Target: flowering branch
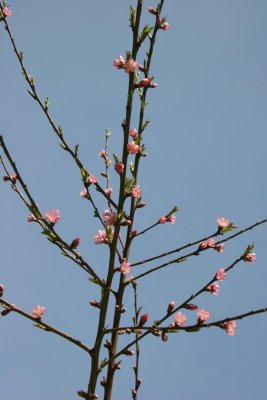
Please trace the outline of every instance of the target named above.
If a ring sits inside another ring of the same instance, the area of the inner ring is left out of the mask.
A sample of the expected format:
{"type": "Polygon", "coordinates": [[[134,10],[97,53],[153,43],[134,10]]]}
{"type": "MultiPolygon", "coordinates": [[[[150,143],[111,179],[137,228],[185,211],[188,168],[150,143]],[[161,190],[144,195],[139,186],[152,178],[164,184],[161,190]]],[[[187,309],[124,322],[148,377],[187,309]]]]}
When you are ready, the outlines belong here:
{"type": "Polygon", "coordinates": [[[52,332],[56,334],[73,343],[87,352],[90,353],[91,349],[80,341],[63,332],[48,324],[43,321],[39,318],[34,317],[21,309],[20,309],[16,307],[2,298],[0,300],[0,305],[5,308],[8,312],[15,312],[37,323],[35,326],[49,332],[52,332]]]}
{"type": "MultiPolygon", "coordinates": [[[[221,233],[216,232],[216,233],[210,235],[194,242],[191,242],[183,246],[168,252],[162,253],[159,255],[134,263],[131,264],[132,267],[139,265],[142,265],[148,262],[167,256],[174,253],[179,252],[184,249],[192,246],[198,244],[203,241],[206,241],[211,238],[215,237],[221,233]]],[[[235,234],[232,235],[227,238],[224,239],[216,242],[215,244],[218,245],[225,242],[246,232],[262,224],[267,222],[267,219],[264,219],[246,228],[241,230],[235,234]]],[[[208,248],[204,249],[199,249],[199,251],[203,251],[204,250],[208,248]]]]}
{"type": "MultiPolygon", "coordinates": [[[[82,257],[79,253],[75,252],[75,250],[67,243],[63,240],[55,230],[53,224],[46,221],[29,191],[27,186],[24,182],[4,142],[3,136],[0,134],[0,144],[3,149],[6,156],[15,172],[16,178],[20,183],[24,191],[30,202],[30,206],[27,202],[22,194],[17,187],[14,181],[12,183],[12,187],[19,195],[25,204],[34,214],[34,221],[38,223],[44,230],[43,233],[47,235],[50,242],[57,245],[60,249],[66,253],[65,248],[73,254],[72,260],[76,263],[92,276],[95,278],[99,285],[103,286],[103,283],[101,279],[90,266],[82,257]]],[[[3,166],[10,179],[11,176],[8,172],[1,155],[0,159],[3,166]]]]}

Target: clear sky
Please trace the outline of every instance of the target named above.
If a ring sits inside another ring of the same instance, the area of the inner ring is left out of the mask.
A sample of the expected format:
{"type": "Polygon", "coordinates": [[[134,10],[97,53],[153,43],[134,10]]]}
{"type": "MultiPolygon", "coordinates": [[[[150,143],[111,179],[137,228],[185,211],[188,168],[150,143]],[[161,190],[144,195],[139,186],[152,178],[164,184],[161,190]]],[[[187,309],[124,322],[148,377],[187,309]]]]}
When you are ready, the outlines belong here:
{"type": "MultiPolygon", "coordinates": [[[[159,88],[149,91],[146,116],[152,120],[143,137],[148,157],[142,159],[139,180],[147,206],[137,212],[135,229],[142,230],[170,211],[175,204],[179,207],[175,225],[165,224],[138,238],[133,245],[130,257],[132,263],[175,248],[215,232],[217,216],[228,218],[242,229],[266,217],[266,138],[267,2],[263,0],[165,0],[163,13],[170,24],[169,32],[159,31],[151,69],[159,88]]],[[[14,14],[8,20],[19,49],[23,50],[25,66],[34,78],[40,98],[49,97],[51,114],[71,145],[80,144],[80,157],[90,172],[99,177],[100,184],[106,184],[100,175],[104,161],[96,156],[104,148],[105,128],[111,130],[109,151],[121,155],[122,133],[121,123],[124,118],[128,75],[112,67],[114,58],[131,48],[131,32],[128,24],[130,0],[73,2],[69,0],[46,1],[30,0],[26,2],[10,0],[10,8],[14,14]]],[[[266,315],[261,314],[239,322],[234,338],[215,327],[194,334],[182,332],[170,335],[167,344],[154,337],[145,338],[141,345],[140,376],[143,380],[139,393],[139,400],[185,399],[226,400],[266,400],[266,315]]],[[[0,131],[26,183],[43,213],[51,208],[60,210],[61,219],[55,228],[69,242],[78,235],[81,239],[79,250],[101,276],[106,277],[108,247],[94,245],[93,238],[100,226],[88,202],[79,196],[82,186],[80,175],[72,160],[58,145],[58,140],[38,106],[26,91],[27,87],[2,22],[0,28],[1,52],[0,131]]],[[[5,287],[4,299],[29,312],[37,304],[47,307],[43,320],[92,346],[99,312],[88,305],[91,299],[99,300],[99,290],[88,282],[86,273],[60,255],[58,249],[47,241],[36,224],[27,224],[28,211],[7,183],[1,182],[1,270],[0,281],[5,287]]],[[[139,304],[151,323],[165,314],[168,303],[172,300],[178,305],[209,281],[218,268],[226,268],[243,253],[248,244],[256,242],[257,261],[253,264],[239,263],[222,284],[218,297],[205,292],[194,303],[209,310],[213,321],[266,306],[266,226],[261,226],[226,244],[223,255],[210,251],[180,264],[174,264],[138,282],[139,304]]],[[[86,389],[89,373],[89,358],[82,350],[54,335],[33,327],[31,322],[15,313],[0,319],[0,400],[74,400],[78,389],[86,389]]],[[[117,373],[113,393],[116,400],[131,399],[130,387],[134,385],[133,359],[124,357],[121,370],[117,373]]],[[[133,311],[133,293],[129,287],[125,301],[126,310],[122,322],[131,325],[133,311]]],[[[142,25],[154,23],[154,19],[146,10],[157,2],[145,0],[142,25]]],[[[139,101],[136,97],[131,128],[137,127],[139,101]]],[[[101,212],[107,208],[105,202],[96,194],[95,199],[101,212]]],[[[196,311],[186,311],[189,324],[196,322],[196,311]]],[[[111,171],[111,184],[115,192],[118,185],[118,176],[111,171]]],[[[97,392],[102,399],[103,388],[97,387],[97,392]]],[[[121,345],[130,338],[121,337],[121,345]]],[[[138,61],[144,63],[141,51],[138,61]]]]}

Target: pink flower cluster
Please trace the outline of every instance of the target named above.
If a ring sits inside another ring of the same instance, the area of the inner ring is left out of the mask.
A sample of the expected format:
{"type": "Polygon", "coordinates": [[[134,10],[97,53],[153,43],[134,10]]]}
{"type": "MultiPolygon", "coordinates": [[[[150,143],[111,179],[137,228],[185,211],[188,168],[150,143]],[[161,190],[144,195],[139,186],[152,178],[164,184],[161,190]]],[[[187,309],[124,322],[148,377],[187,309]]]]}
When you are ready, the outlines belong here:
{"type": "Polygon", "coordinates": [[[43,315],[45,311],[45,307],[40,307],[40,305],[38,305],[30,311],[32,312],[34,318],[39,318],[40,320],[43,315]]]}
{"type": "Polygon", "coordinates": [[[80,196],[84,198],[88,198],[89,197],[86,189],[84,189],[80,192],[80,196]]]}
{"type": "Polygon", "coordinates": [[[97,183],[98,178],[93,176],[94,175],[90,174],[89,173],[88,180],[89,185],[96,183],[97,183]]]}
{"type": "Polygon", "coordinates": [[[15,184],[16,183],[17,175],[15,174],[11,174],[9,178],[9,176],[3,176],[3,181],[7,182],[8,181],[10,180],[11,181],[15,184]]]}
{"type": "Polygon", "coordinates": [[[118,56],[118,58],[114,60],[113,66],[118,69],[124,69],[126,73],[131,73],[135,72],[136,67],[138,67],[138,62],[137,62],[131,58],[130,58],[126,61],[124,60],[122,56],[118,56]]]}
{"type": "Polygon", "coordinates": [[[206,242],[204,241],[200,242],[199,246],[199,250],[201,250],[205,248],[214,248],[220,255],[224,250],[224,244],[220,244],[216,246],[215,245],[215,240],[211,238],[206,242]]]}
{"type": "Polygon", "coordinates": [[[138,146],[133,139],[132,141],[131,141],[131,142],[127,144],[127,149],[128,153],[133,154],[137,154],[140,150],[139,144],[138,146]]]}
{"type": "Polygon", "coordinates": [[[174,318],[173,316],[176,325],[181,326],[185,325],[186,323],[186,316],[184,315],[180,312],[178,312],[178,313],[174,315],[174,318]]]}
{"type": "Polygon", "coordinates": [[[121,162],[117,162],[119,163],[115,163],[114,166],[114,170],[119,174],[123,173],[124,168],[124,164],[121,162]]]}
{"type": "Polygon", "coordinates": [[[6,16],[11,16],[12,14],[12,12],[8,9],[9,8],[5,6],[3,9],[3,14],[6,16]]]}
{"type": "Polygon", "coordinates": [[[127,259],[123,258],[123,261],[120,267],[120,272],[124,275],[125,275],[131,272],[130,265],[130,263],[126,262],[126,260],[127,259]]]}
{"type": "Polygon", "coordinates": [[[137,133],[137,131],[135,127],[134,129],[129,131],[129,135],[134,138],[136,137],[137,133]]]}
{"type": "Polygon", "coordinates": [[[217,295],[218,295],[219,291],[219,286],[217,282],[212,283],[209,287],[208,285],[207,289],[208,290],[212,293],[210,294],[217,295]]]}
{"type": "MultiPolygon", "coordinates": [[[[107,236],[106,231],[102,230],[98,230],[98,234],[94,236],[94,242],[96,245],[104,243],[109,243],[108,240],[107,236]]],[[[114,231],[112,231],[112,238],[114,234],[114,231]]]]}
{"type": "Polygon", "coordinates": [[[229,220],[224,219],[226,218],[220,217],[222,218],[218,217],[217,219],[218,225],[218,230],[220,231],[222,230],[229,225],[229,220]]]}
{"type": "Polygon", "coordinates": [[[113,190],[112,188],[107,188],[104,190],[107,195],[110,196],[113,190]]]}
{"type": "Polygon", "coordinates": [[[256,254],[254,253],[250,253],[246,255],[245,260],[246,261],[250,263],[253,263],[254,262],[256,258],[256,254]]]}
{"type": "Polygon", "coordinates": [[[199,317],[198,319],[198,323],[200,324],[204,322],[209,319],[210,315],[210,313],[203,308],[202,309],[197,311],[198,317],[199,317]]]}
{"type": "Polygon", "coordinates": [[[59,214],[59,210],[55,210],[51,209],[51,210],[46,212],[46,214],[45,214],[48,221],[52,224],[54,224],[61,218],[59,214]]]}
{"type": "Polygon", "coordinates": [[[105,226],[109,225],[110,226],[114,225],[116,221],[117,217],[117,216],[115,212],[111,212],[107,210],[106,209],[103,213],[104,223],[105,226]]]}
{"type": "Polygon", "coordinates": [[[141,189],[140,191],[140,187],[141,186],[137,185],[132,189],[131,194],[131,196],[137,198],[141,197],[142,191],[141,189]]]}
{"type": "Polygon", "coordinates": [[[237,325],[235,321],[233,320],[231,321],[226,322],[225,321],[224,326],[226,330],[226,334],[227,333],[232,336],[236,335],[235,334],[235,330],[237,327],[237,325]]]}
{"type": "Polygon", "coordinates": [[[224,269],[218,269],[216,274],[215,277],[217,280],[222,281],[224,280],[227,275],[227,274],[224,269]]]}
{"type": "Polygon", "coordinates": [[[161,224],[164,224],[166,222],[170,222],[171,224],[175,224],[176,218],[174,214],[172,214],[167,218],[162,216],[159,220],[160,225],[161,224]]]}

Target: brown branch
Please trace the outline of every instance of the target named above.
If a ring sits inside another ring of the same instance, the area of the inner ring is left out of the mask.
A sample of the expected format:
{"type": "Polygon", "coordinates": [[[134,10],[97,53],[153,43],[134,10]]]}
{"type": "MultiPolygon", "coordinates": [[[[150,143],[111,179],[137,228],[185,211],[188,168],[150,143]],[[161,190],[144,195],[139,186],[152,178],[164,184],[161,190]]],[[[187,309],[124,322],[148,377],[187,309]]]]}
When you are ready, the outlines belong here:
{"type": "Polygon", "coordinates": [[[65,333],[46,323],[40,318],[36,318],[22,310],[14,306],[13,305],[2,298],[0,300],[0,305],[1,305],[5,308],[10,310],[10,312],[15,312],[31,320],[37,324],[36,326],[41,328],[46,331],[55,333],[56,334],[73,343],[84,350],[88,353],[90,353],[91,349],[80,341],[65,333]]]}
{"type": "MultiPolygon", "coordinates": [[[[167,256],[174,253],[179,252],[184,249],[190,247],[199,243],[202,241],[205,241],[209,239],[218,235],[220,234],[217,232],[215,233],[210,235],[194,242],[191,242],[183,246],[168,252],[162,253],[159,255],[134,263],[131,264],[131,267],[147,263],[148,262],[167,256]]],[[[250,230],[259,225],[267,222],[267,218],[252,225],[247,228],[241,230],[235,234],[232,235],[227,238],[224,239],[217,242],[216,241],[216,245],[223,243],[231,239],[240,235],[249,230],[250,230]]]]}

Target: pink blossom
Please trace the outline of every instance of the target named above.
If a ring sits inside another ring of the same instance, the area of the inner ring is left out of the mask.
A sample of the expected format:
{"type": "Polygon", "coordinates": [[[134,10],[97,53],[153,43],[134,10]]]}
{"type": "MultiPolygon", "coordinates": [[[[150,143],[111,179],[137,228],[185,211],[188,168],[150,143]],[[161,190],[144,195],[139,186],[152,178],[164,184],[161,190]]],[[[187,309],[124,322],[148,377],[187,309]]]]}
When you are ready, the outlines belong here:
{"type": "Polygon", "coordinates": [[[153,7],[149,7],[148,10],[150,14],[151,12],[151,14],[155,15],[158,13],[156,11],[153,7]]]}
{"type": "Polygon", "coordinates": [[[32,214],[31,213],[28,217],[28,222],[32,222],[37,220],[36,219],[34,215],[32,214]]]}
{"type": "Polygon", "coordinates": [[[104,190],[107,195],[110,196],[113,190],[112,188],[107,188],[104,190]]]}
{"type": "Polygon", "coordinates": [[[125,63],[125,62],[122,56],[118,56],[118,58],[114,60],[113,66],[118,69],[122,69],[124,67],[125,63]]]}
{"type": "Polygon", "coordinates": [[[134,128],[134,129],[129,131],[129,135],[134,138],[137,134],[137,130],[134,128]]]}
{"type": "Polygon", "coordinates": [[[246,255],[245,260],[246,261],[250,263],[253,263],[254,262],[256,258],[256,254],[254,253],[250,253],[246,255]]]}
{"type": "Polygon", "coordinates": [[[162,216],[159,220],[160,225],[161,224],[164,224],[165,223],[167,219],[166,218],[162,216]]]}
{"type": "Polygon", "coordinates": [[[175,224],[175,222],[176,218],[174,214],[172,214],[167,218],[167,222],[170,222],[171,224],[175,224]]]}
{"type": "Polygon", "coordinates": [[[136,67],[138,66],[138,62],[134,61],[133,58],[128,59],[125,63],[123,68],[124,68],[126,73],[131,73],[135,72],[136,67]]]}
{"type": "Polygon", "coordinates": [[[196,305],[188,303],[189,304],[186,304],[184,308],[190,310],[194,310],[198,308],[196,305]]]}
{"type": "Polygon", "coordinates": [[[131,196],[137,198],[141,197],[142,190],[138,189],[141,187],[138,185],[137,185],[132,189],[131,194],[131,196]]]}
{"type": "Polygon", "coordinates": [[[226,331],[229,335],[234,336],[235,334],[235,330],[237,327],[237,325],[235,321],[233,319],[232,321],[228,321],[227,323],[225,322],[224,324],[226,331]]]}
{"type": "Polygon", "coordinates": [[[213,239],[209,239],[207,242],[207,247],[213,248],[214,246],[215,248],[215,240],[213,239]]]}
{"type": "Polygon", "coordinates": [[[50,223],[54,224],[61,218],[59,214],[59,210],[55,210],[51,209],[50,211],[46,212],[46,214],[45,214],[47,219],[50,223]]]}
{"type": "Polygon", "coordinates": [[[106,153],[105,150],[103,150],[98,154],[98,158],[99,157],[105,158],[106,157],[106,153]]]}
{"type": "Polygon", "coordinates": [[[3,10],[3,14],[6,16],[11,16],[12,14],[12,12],[7,8],[9,7],[4,7],[3,10]]]}
{"type": "Polygon", "coordinates": [[[226,228],[229,224],[229,220],[226,220],[226,219],[222,217],[220,219],[218,216],[217,220],[218,224],[218,230],[220,231],[224,229],[225,226],[226,228]]]}
{"type": "Polygon", "coordinates": [[[168,306],[167,311],[167,313],[171,313],[173,310],[175,306],[175,302],[173,301],[171,301],[168,306]]]}
{"type": "Polygon", "coordinates": [[[217,282],[214,282],[214,283],[207,287],[207,289],[212,293],[210,294],[217,295],[218,295],[219,291],[219,286],[217,282]]]}
{"type": "Polygon", "coordinates": [[[40,307],[40,305],[37,305],[35,309],[34,307],[31,311],[33,315],[34,318],[40,318],[40,320],[43,315],[45,311],[45,307],[40,307]]]}
{"type": "Polygon", "coordinates": [[[107,242],[107,238],[106,231],[98,230],[98,234],[94,236],[94,238],[95,242],[93,242],[97,245],[100,244],[105,243],[107,242]]]}
{"type": "Polygon", "coordinates": [[[10,180],[12,182],[15,184],[16,183],[17,175],[15,174],[11,174],[9,178],[9,176],[3,176],[3,180],[6,182],[10,180]]]}
{"type": "Polygon", "coordinates": [[[140,149],[139,145],[136,144],[134,140],[132,141],[128,144],[127,145],[127,151],[131,154],[136,154],[138,153],[140,149]]]}
{"type": "Polygon", "coordinates": [[[84,198],[88,198],[89,197],[86,189],[84,189],[80,192],[80,196],[84,198]]]}
{"type": "Polygon", "coordinates": [[[169,23],[166,22],[161,25],[161,29],[165,30],[163,31],[167,31],[171,28],[170,27],[169,23]]]}
{"type": "Polygon", "coordinates": [[[123,261],[120,267],[120,272],[124,275],[125,275],[131,272],[130,265],[130,263],[126,262],[126,260],[127,259],[123,258],[123,261]]]}
{"type": "Polygon", "coordinates": [[[202,323],[207,320],[209,319],[210,315],[210,313],[204,309],[200,309],[202,310],[198,310],[197,312],[198,318],[199,316],[198,321],[198,323],[202,323]]]}
{"type": "Polygon", "coordinates": [[[224,250],[224,244],[220,244],[216,246],[215,245],[215,249],[220,255],[224,250]]]}
{"type": "Polygon", "coordinates": [[[179,326],[182,326],[186,324],[186,315],[184,315],[180,312],[179,312],[175,315],[174,316],[175,324],[179,326]]]}
{"type": "Polygon", "coordinates": [[[201,241],[203,242],[200,242],[199,247],[199,249],[203,249],[207,247],[207,243],[205,241],[201,241]]]}
{"type": "Polygon", "coordinates": [[[89,184],[92,184],[97,183],[98,178],[93,176],[92,174],[89,174],[88,181],[89,184]]]}
{"type": "Polygon", "coordinates": [[[115,212],[111,212],[107,210],[106,209],[103,213],[104,223],[105,226],[109,225],[110,226],[114,225],[116,221],[117,217],[117,216],[115,212]]]}
{"type": "Polygon", "coordinates": [[[218,269],[215,277],[216,277],[217,280],[221,281],[225,280],[224,279],[227,275],[227,274],[224,269],[218,269]]]}
{"type": "Polygon", "coordinates": [[[80,238],[78,237],[72,241],[71,246],[70,244],[71,249],[76,249],[78,246],[80,242],[80,238]]]}
{"type": "Polygon", "coordinates": [[[140,318],[139,325],[139,327],[144,325],[147,321],[148,319],[148,313],[143,314],[140,318]]]}
{"type": "Polygon", "coordinates": [[[151,82],[151,78],[150,77],[142,79],[139,83],[139,87],[143,87],[148,86],[151,82]]]}
{"type": "Polygon", "coordinates": [[[115,163],[114,166],[115,171],[120,174],[123,173],[124,168],[124,164],[121,162],[117,162],[119,163],[115,163]]]}

